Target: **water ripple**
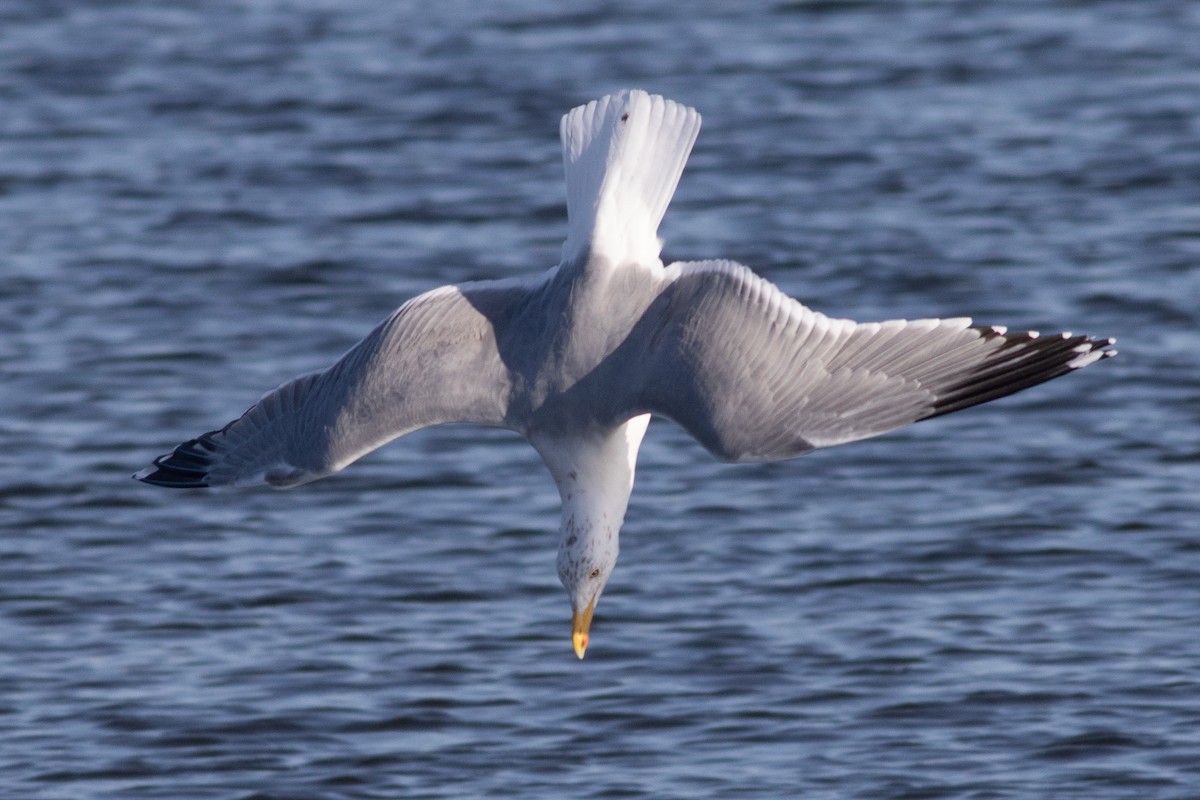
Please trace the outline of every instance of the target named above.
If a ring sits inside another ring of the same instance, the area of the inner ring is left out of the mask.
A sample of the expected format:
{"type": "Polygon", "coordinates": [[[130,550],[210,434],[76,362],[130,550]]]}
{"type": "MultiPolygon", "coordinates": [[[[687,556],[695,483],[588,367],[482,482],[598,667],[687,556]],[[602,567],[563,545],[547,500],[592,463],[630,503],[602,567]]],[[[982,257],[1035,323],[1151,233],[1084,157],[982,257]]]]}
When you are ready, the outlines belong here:
{"type": "Polygon", "coordinates": [[[1168,2],[765,2],[689,9],[662,2],[573,7],[537,0],[505,5],[330,3],[97,4],[60,0],[0,5],[0,237],[5,255],[0,282],[0,531],[0,795],[25,798],[742,797],[1184,798],[1195,794],[1200,723],[1197,368],[1200,149],[1197,145],[1200,5],[1168,2]],[[533,451],[509,434],[454,426],[416,434],[299,493],[157,494],[127,477],[157,452],[236,415],[270,385],[329,363],[407,296],[442,283],[540,270],[557,260],[565,219],[555,124],[568,107],[625,84],[647,87],[700,107],[706,125],[663,230],[666,258],[737,257],[824,312],[861,318],[963,314],[1016,327],[1064,327],[1121,338],[1122,358],[1027,395],[789,464],[726,468],[664,421],[650,427],[616,571],[584,663],[570,655],[568,607],[553,571],[558,496],[533,451]]]}

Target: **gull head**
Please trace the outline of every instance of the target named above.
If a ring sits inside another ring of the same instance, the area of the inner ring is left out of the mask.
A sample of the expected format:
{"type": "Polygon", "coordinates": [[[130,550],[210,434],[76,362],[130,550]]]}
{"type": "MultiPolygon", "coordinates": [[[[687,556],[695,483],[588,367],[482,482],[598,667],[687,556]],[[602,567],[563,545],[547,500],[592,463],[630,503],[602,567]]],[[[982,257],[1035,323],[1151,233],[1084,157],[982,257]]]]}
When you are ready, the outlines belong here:
{"type": "Polygon", "coordinates": [[[557,559],[559,578],[568,593],[572,608],[572,644],[577,657],[583,659],[588,645],[590,628],[598,600],[615,566],[618,553],[618,531],[605,529],[582,529],[573,524],[564,526],[557,559]]]}
{"type": "Polygon", "coordinates": [[[650,414],[643,414],[598,435],[593,429],[572,437],[532,437],[532,441],[545,460],[558,487],[563,504],[557,564],[559,578],[566,589],[572,606],[572,640],[575,653],[582,660],[588,645],[590,628],[597,603],[616,564],[619,548],[619,536],[633,483],[636,455],[650,419],[650,414]]]}

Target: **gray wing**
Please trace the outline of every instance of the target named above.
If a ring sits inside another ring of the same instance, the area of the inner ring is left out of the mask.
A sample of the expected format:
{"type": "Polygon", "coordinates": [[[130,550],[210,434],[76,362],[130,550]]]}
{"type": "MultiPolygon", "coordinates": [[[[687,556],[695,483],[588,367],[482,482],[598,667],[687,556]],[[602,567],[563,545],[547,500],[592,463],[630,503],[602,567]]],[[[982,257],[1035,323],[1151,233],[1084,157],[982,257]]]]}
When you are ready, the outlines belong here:
{"type": "Polygon", "coordinates": [[[268,393],[237,420],[178,446],[133,477],[154,484],[178,488],[265,483],[278,487],[296,486],[336,472],[370,451],[407,432],[444,422],[469,422],[490,425],[503,425],[509,393],[509,376],[496,350],[496,321],[511,315],[529,293],[529,282],[497,281],[444,287],[419,296],[406,303],[327,370],[297,378],[268,393]]]}
{"type": "Polygon", "coordinates": [[[730,262],[703,262],[668,266],[666,286],[648,313],[647,342],[630,368],[639,386],[629,412],[653,412],[677,421],[719,459],[734,461],[776,460],[800,455],[812,449],[866,438],[921,420],[1005,396],[1116,354],[1104,349],[1114,341],[1062,334],[1008,333],[1000,327],[972,327],[969,319],[898,320],[866,324],[826,317],[803,306],[745,268],[730,262]]]}

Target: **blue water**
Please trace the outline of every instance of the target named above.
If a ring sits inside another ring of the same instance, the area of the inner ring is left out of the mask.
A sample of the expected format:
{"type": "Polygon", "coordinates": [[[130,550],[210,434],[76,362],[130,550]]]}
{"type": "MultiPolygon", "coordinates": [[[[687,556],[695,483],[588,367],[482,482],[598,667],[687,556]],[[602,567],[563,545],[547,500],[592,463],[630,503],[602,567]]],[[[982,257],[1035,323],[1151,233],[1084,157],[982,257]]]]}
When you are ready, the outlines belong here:
{"type": "Polygon", "coordinates": [[[416,3],[379,0],[164,2],[0,2],[0,798],[784,798],[1197,798],[1200,781],[1200,4],[1187,2],[854,2],[632,3],[416,3]],[[450,281],[521,274],[553,265],[566,227],[556,124],[567,108],[623,86],[642,86],[699,107],[706,123],[663,230],[666,259],[736,257],[823,312],[862,319],[967,314],[982,322],[1119,337],[1121,357],[998,403],[785,464],[721,466],[666,421],[650,426],[617,566],[582,663],[570,651],[567,599],[554,574],[558,497],[535,453],[512,434],[453,426],[414,434],[330,479],[293,492],[168,493],[128,477],[177,442],[224,423],[281,380],[328,364],[409,295],[450,281]]]}

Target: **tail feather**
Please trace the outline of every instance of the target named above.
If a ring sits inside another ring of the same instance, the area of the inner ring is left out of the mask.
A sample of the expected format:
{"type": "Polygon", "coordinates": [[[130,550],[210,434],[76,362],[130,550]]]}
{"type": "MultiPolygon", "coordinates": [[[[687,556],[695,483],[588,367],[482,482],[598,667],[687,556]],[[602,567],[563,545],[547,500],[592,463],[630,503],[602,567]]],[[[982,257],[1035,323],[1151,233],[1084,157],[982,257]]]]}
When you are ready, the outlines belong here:
{"type": "Polygon", "coordinates": [[[560,127],[567,187],[569,228],[563,251],[564,264],[594,254],[615,263],[655,263],[662,247],[657,237],[658,227],[676,188],[700,127],[700,114],[694,109],[640,90],[630,90],[608,96],[576,108],[564,116],[560,127]]]}

